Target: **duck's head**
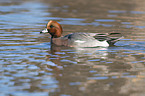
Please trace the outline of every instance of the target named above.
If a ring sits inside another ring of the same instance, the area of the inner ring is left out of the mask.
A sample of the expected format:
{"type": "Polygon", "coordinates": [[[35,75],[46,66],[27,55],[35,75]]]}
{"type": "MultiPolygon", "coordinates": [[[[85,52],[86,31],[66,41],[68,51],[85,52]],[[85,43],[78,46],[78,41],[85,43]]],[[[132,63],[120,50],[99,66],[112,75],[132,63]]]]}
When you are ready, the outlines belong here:
{"type": "Polygon", "coordinates": [[[46,29],[43,30],[39,33],[49,33],[50,34],[52,38],[56,38],[60,37],[63,31],[61,26],[58,22],[51,20],[50,20],[46,26],[46,29]]]}

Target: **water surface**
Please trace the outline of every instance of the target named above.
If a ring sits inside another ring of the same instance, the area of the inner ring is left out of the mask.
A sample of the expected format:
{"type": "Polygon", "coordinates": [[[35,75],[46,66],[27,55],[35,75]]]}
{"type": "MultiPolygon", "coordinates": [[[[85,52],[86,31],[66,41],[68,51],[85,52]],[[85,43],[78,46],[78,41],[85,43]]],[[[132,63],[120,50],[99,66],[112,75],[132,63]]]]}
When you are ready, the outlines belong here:
{"type": "Polygon", "coordinates": [[[124,1],[120,0],[98,0],[94,0],[90,2],[90,0],[78,0],[74,2],[74,0],[63,0],[59,1],[55,0],[38,0],[34,1],[30,0],[1,0],[0,3],[0,73],[0,96],[70,96],[108,96],[109,93],[112,96],[144,96],[145,92],[145,45],[145,6],[144,8],[145,2],[144,0],[128,0],[124,1]],[[45,28],[46,23],[50,20],[55,20],[62,24],[64,31],[64,35],[69,33],[76,32],[97,32],[101,33],[112,32],[119,32],[123,34],[124,38],[111,47],[105,48],[97,47],[99,48],[77,48],[61,47],[51,46],[50,41],[50,35],[39,34],[40,31],[45,28]]]}

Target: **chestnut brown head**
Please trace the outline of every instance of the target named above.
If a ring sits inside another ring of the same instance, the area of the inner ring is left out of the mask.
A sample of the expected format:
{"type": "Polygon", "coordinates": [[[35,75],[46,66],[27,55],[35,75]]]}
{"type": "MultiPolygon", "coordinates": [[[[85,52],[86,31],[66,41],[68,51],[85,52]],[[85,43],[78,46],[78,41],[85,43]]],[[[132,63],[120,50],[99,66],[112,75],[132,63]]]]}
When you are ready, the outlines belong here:
{"type": "Polygon", "coordinates": [[[60,37],[63,31],[61,26],[58,22],[51,20],[50,20],[46,26],[46,29],[43,30],[39,33],[49,33],[50,34],[52,38],[56,38],[60,37]]]}

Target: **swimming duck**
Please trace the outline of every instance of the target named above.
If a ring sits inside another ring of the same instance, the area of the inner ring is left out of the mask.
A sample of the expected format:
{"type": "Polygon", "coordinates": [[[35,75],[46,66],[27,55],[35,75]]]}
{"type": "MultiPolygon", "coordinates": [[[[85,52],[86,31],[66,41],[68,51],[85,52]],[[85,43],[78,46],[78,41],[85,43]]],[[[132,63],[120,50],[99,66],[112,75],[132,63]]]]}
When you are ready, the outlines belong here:
{"type": "Polygon", "coordinates": [[[46,26],[46,29],[43,30],[39,33],[49,33],[51,36],[51,44],[54,44],[60,46],[76,47],[99,47],[97,46],[107,47],[113,45],[123,37],[120,33],[91,33],[77,32],[69,34],[65,36],[62,36],[62,32],[63,32],[62,26],[57,22],[52,20],[50,20],[46,26]],[[120,36],[118,37],[113,37],[117,35],[118,35],[120,36]]]}

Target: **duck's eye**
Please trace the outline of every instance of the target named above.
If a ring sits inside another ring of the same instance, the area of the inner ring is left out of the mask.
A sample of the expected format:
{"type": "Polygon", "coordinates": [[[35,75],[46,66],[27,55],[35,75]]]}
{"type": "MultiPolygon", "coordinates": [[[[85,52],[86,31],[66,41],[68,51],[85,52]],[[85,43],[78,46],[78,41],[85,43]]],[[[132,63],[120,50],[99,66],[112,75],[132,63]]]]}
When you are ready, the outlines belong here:
{"type": "Polygon", "coordinates": [[[50,24],[50,28],[53,28],[55,26],[51,25],[50,24]]]}

